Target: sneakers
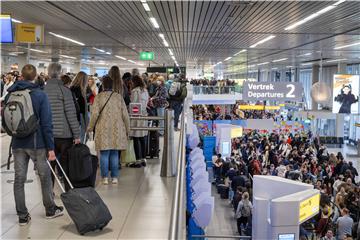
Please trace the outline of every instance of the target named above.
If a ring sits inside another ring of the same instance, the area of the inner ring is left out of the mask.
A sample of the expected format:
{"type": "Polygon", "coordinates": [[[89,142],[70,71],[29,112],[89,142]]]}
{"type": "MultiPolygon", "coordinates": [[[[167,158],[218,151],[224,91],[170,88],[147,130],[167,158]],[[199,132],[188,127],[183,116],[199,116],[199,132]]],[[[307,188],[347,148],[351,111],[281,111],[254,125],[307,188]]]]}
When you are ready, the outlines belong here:
{"type": "Polygon", "coordinates": [[[103,185],[108,185],[109,183],[108,179],[109,178],[105,177],[103,179],[103,185]]]}
{"type": "Polygon", "coordinates": [[[112,184],[117,184],[118,183],[118,179],[116,178],[112,178],[112,184]]]}
{"type": "Polygon", "coordinates": [[[63,215],[64,213],[64,208],[60,206],[55,206],[54,210],[50,212],[46,212],[46,218],[48,219],[52,219],[63,215]]]}
{"type": "Polygon", "coordinates": [[[31,218],[30,214],[27,214],[25,218],[19,218],[19,224],[20,226],[24,226],[30,223],[31,219],[31,218]]]}
{"type": "Polygon", "coordinates": [[[144,167],[146,167],[147,163],[146,164],[146,159],[142,159],[141,161],[141,165],[144,167]]]}

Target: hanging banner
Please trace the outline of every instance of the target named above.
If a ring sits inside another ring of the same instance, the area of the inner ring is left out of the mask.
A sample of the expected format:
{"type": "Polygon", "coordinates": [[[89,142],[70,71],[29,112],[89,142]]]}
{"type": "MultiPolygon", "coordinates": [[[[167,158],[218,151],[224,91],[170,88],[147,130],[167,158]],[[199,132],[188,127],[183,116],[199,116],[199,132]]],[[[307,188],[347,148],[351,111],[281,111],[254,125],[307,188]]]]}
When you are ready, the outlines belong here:
{"type": "Polygon", "coordinates": [[[43,43],[44,37],[44,27],[43,25],[39,25],[28,23],[20,23],[16,24],[16,35],[15,33],[16,42],[27,43],[43,43]]]}
{"type": "Polygon", "coordinates": [[[332,112],[334,113],[351,114],[355,114],[359,113],[359,75],[358,75],[335,74],[333,80],[333,107],[332,112]]]}
{"type": "Polygon", "coordinates": [[[269,100],[282,102],[287,101],[302,101],[303,92],[303,88],[301,83],[295,82],[244,82],[243,89],[243,100],[250,101],[257,101],[262,100],[271,101],[269,100]]]}

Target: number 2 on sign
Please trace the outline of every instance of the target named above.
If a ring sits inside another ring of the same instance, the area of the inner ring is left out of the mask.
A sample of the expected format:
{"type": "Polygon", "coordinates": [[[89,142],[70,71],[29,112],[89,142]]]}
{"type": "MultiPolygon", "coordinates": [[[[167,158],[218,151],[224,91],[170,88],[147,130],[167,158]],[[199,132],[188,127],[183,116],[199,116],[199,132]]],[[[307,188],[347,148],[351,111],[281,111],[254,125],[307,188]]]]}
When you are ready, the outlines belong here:
{"type": "Polygon", "coordinates": [[[295,90],[295,86],[292,84],[288,84],[287,83],[286,88],[289,88],[290,89],[288,93],[286,95],[287,98],[295,98],[295,95],[293,94],[295,90]]]}

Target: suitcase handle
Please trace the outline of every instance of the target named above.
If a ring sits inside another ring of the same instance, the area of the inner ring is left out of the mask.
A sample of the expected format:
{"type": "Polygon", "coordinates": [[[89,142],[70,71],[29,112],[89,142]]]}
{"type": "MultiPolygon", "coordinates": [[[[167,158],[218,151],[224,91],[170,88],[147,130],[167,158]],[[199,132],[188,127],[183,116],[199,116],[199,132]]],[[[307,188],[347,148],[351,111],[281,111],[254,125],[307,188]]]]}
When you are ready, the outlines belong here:
{"type": "MultiPolygon", "coordinates": [[[[51,171],[59,185],[63,193],[65,193],[65,190],[62,185],[59,179],[54,170],[51,166],[50,162],[47,159],[46,161],[51,171]]],[[[62,167],[57,158],[55,160],[57,164],[61,170],[63,174],[63,175],[68,183],[71,189],[75,189],[74,188],[68,177],[62,167]]]]}

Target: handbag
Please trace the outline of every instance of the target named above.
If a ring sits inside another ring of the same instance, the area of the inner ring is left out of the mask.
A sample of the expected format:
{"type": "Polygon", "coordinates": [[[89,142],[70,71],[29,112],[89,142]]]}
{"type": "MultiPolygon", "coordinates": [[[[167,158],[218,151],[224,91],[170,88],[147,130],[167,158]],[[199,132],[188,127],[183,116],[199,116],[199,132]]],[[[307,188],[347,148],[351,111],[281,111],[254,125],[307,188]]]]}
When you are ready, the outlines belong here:
{"type": "Polygon", "coordinates": [[[95,148],[95,144],[94,137],[92,133],[89,133],[89,137],[87,141],[86,140],[86,144],[90,151],[91,155],[95,155],[96,157],[97,153],[97,152],[95,148]]]}
{"type": "Polygon", "coordinates": [[[121,152],[121,161],[124,163],[128,164],[136,162],[136,158],[134,148],[133,140],[129,140],[128,142],[127,149],[121,152]]]}

